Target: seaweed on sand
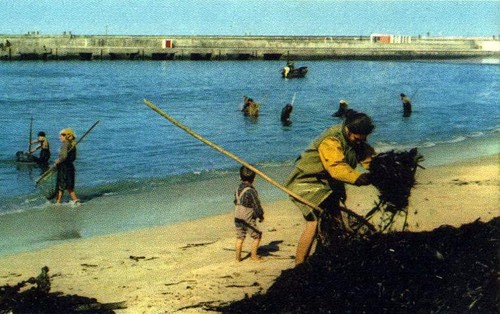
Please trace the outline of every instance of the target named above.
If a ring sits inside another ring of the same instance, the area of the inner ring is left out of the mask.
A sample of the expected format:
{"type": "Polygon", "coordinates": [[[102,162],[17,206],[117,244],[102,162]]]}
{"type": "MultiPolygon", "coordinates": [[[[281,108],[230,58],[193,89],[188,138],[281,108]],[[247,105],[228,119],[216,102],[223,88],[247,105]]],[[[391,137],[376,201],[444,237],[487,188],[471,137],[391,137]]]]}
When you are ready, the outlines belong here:
{"type": "Polygon", "coordinates": [[[257,294],[249,298],[216,307],[206,308],[224,313],[493,313],[498,314],[500,276],[499,271],[499,239],[500,217],[485,223],[477,221],[458,228],[443,226],[430,232],[393,232],[386,234],[379,233],[367,239],[353,239],[343,242],[334,250],[322,250],[316,253],[306,262],[292,269],[285,270],[265,294],[257,294]]]}
{"type": "Polygon", "coordinates": [[[8,285],[0,286],[0,313],[38,313],[57,314],[86,313],[105,314],[114,313],[113,309],[121,309],[125,308],[125,302],[109,303],[99,303],[96,299],[75,295],[64,295],[60,292],[50,292],[51,285],[50,278],[48,274],[49,268],[45,266],[41,269],[41,273],[36,278],[32,277],[13,286],[8,285]]]}
{"type": "Polygon", "coordinates": [[[344,217],[340,217],[333,212],[324,211],[321,216],[318,233],[318,247],[320,250],[331,246],[336,247],[338,242],[346,241],[350,238],[365,238],[377,233],[392,229],[397,216],[404,216],[403,231],[406,225],[408,200],[410,196],[411,190],[415,184],[415,179],[416,169],[420,167],[419,162],[424,159],[415,148],[408,151],[403,151],[397,152],[393,150],[376,155],[372,160],[370,166],[370,181],[377,189],[379,193],[378,200],[373,208],[362,219],[352,216],[344,217]],[[377,226],[372,225],[368,220],[373,219],[376,215],[380,220],[377,226]]]}

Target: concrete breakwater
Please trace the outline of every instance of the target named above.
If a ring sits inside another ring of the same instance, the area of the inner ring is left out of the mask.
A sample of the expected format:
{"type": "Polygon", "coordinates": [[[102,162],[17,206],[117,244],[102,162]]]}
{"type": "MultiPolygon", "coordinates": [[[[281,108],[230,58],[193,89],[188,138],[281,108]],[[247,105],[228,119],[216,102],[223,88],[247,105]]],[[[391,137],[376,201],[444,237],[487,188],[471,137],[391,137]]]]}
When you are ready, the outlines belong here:
{"type": "Polygon", "coordinates": [[[428,59],[484,57],[500,57],[500,40],[496,37],[467,38],[463,37],[421,37],[384,35],[358,36],[180,36],[118,36],[65,34],[61,35],[41,35],[37,34],[19,35],[0,35],[0,60],[108,60],[123,59],[130,60],[297,60],[332,59],[428,59]]]}

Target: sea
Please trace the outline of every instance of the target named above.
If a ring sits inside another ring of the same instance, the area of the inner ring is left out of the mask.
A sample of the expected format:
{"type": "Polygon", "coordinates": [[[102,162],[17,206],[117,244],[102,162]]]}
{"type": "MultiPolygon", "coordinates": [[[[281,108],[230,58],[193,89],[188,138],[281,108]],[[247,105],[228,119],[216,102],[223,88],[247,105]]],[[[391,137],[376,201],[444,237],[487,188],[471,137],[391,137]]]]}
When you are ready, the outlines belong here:
{"type": "MultiPolygon", "coordinates": [[[[0,62],[0,255],[33,250],[67,241],[175,223],[232,211],[234,192],[239,182],[238,171],[240,164],[192,136],[145,105],[147,99],[194,133],[251,164],[279,183],[283,183],[292,169],[294,160],[323,129],[343,121],[331,115],[337,110],[340,99],[348,100],[349,108],[369,114],[377,127],[368,140],[378,151],[418,149],[425,159],[423,165],[427,167],[499,153],[499,132],[500,66],[497,58],[481,59],[394,61],[344,60],[297,61],[295,66],[308,66],[309,72],[304,79],[283,79],[280,74],[283,61],[98,61],[0,62]],[[78,143],[76,192],[83,204],[76,208],[65,194],[63,205],[56,205],[46,199],[36,181],[44,171],[39,166],[16,163],[16,152],[30,149],[29,138],[35,139],[39,131],[46,132],[52,152],[51,163],[56,159],[60,145],[58,135],[61,129],[72,128],[79,139],[98,120],[97,126],[78,143]],[[241,112],[244,95],[260,103],[260,116],[255,119],[243,116],[241,112]],[[284,126],[280,123],[280,111],[288,103],[293,103],[292,125],[284,126]],[[412,99],[413,114],[403,118],[400,93],[404,93],[412,99]]],[[[287,198],[286,194],[263,179],[258,179],[255,184],[264,203],[287,198]]]]}

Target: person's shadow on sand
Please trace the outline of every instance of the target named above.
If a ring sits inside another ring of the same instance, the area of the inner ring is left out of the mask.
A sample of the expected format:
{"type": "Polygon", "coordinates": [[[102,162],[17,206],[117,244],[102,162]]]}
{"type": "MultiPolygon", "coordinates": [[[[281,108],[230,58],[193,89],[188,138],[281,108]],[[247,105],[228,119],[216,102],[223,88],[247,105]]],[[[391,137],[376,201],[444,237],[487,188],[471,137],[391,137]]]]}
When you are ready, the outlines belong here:
{"type": "MultiPolygon", "coordinates": [[[[271,241],[269,244],[260,246],[257,251],[257,254],[262,257],[277,256],[277,255],[271,253],[277,252],[280,250],[279,245],[279,244],[283,243],[283,240],[278,240],[276,241],[271,241]]],[[[249,253],[245,258],[245,259],[250,257],[249,253]]]]}
{"type": "Polygon", "coordinates": [[[278,240],[276,241],[271,241],[269,244],[261,246],[258,249],[258,254],[262,256],[271,256],[273,252],[277,252],[280,250],[279,245],[279,244],[283,243],[283,240],[278,240]]]}
{"type": "MultiPolygon", "coordinates": [[[[284,242],[283,240],[278,240],[276,241],[271,241],[269,244],[260,246],[259,247],[257,251],[257,254],[262,257],[274,256],[278,256],[279,255],[271,254],[280,250],[279,245],[280,244],[284,242]]],[[[242,261],[247,259],[250,258],[251,254],[249,251],[245,256],[242,257],[242,261]]],[[[235,251],[232,248],[231,251],[235,251]]]]}

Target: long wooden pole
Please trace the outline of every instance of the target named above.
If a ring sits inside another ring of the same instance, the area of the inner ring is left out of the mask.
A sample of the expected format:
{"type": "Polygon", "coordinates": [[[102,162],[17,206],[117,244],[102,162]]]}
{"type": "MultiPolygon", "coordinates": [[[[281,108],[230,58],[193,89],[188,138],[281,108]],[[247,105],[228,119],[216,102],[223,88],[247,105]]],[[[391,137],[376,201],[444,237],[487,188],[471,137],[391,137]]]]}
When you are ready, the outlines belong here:
{"type": "MultiPolygon", "coordinates": [[[[46,171],[36,180],[36,184],[38,184],[52,173],[57,167],[56,165],[53,165],[46,171]]],[[[99,122],[99,120],[98,120],[85,132],[70,150],[70,151],[78,145],[94,128],[99,122]]]]}
{"type": "MultiPolygon", "coordinates": [[[[239,157],[212,142],[193,131],[172,117],[167,114],[148,100],[144,98],[144,103],[154,111],[190,135],[214,149],[250,169],[267,181],[298,201],[316,210],[321,213],[323,209],[285,187],[271,178],[261,171],[239,157]]],[[[368,221],[359,215],[345,208],[341,208],[341,210],[354,217],[371,229],[374,227],[368,221]]]]}
{"type": "Polygon", "coordinates": [[[291,104],[293,107],[294,103],[296,97],[296,93],[294,93],[294,94],[291,101],[291,104]]]}
{"type": "Polygon", "coordinates": [[[30,122],[30,130],[29,139],[28,154],[31,154],[32,141],[33,125],[33,117],[31,117],[30,122]]]}
{"type": "Polygon", "coordinates": [[[419,90],[421,88],[417,88],[413,94],[411,95],[410,100],[411,101],[413,101],[413,99],[419,90]]]}

